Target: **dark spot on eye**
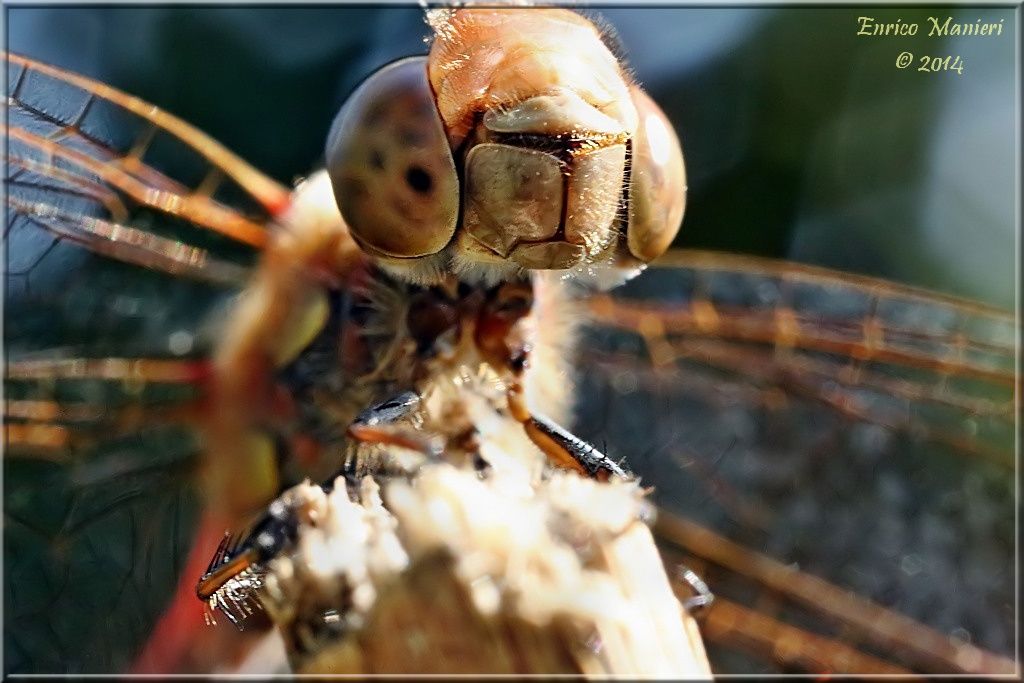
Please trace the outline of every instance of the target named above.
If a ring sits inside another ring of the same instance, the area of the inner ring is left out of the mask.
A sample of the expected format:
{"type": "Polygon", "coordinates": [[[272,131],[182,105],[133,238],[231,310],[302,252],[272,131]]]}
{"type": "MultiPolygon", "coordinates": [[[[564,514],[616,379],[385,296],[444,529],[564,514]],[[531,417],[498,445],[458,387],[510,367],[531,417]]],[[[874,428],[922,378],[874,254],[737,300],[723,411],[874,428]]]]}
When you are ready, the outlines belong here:
{"type": "Polygon", "coordinates": [[[385,103],[378,103],[368,108],[364,118],[363,124],[368,127],[372,127],[380,123],[384,117],[386,112],[386,107],[385,103]]]}
{"type": "Polygon", "coordinates": [[[369,192],[364,182],[360,180],[352,178],[344,178],[341,180],[342,194],[352,197],[356,197],[364,199],[368,196],[369,192]]]}
{"type": "Polygon", "coordinates": [[[418,117],[425,118],[437,114],[436,106],[432,101],[426,100],[419,100],[415,106],[414,112],[418,117]]]}
{"type": "Polygon", "coordinates": [[[399,136],[399,140],[404,147],[423,147],[427,146],[428,141],[425,136],[423,131],[419,129],[405,127],[400,129],[399,136]]]}
{"type": "Polygon", "coordinates": [[[426,170],[419,166],[410,166],[407,170],[405,176],[407,182],[412,189],[418,193],[425,194],[430,192],[432,188],[432,178],[426,170]]]}
{"type": "Polygon", "coordinates": [[[369,164],[375,169],[380,170],[384,170],[384,157],[382,152],[378,149],[375,148],[370,151],[369,164]]]}

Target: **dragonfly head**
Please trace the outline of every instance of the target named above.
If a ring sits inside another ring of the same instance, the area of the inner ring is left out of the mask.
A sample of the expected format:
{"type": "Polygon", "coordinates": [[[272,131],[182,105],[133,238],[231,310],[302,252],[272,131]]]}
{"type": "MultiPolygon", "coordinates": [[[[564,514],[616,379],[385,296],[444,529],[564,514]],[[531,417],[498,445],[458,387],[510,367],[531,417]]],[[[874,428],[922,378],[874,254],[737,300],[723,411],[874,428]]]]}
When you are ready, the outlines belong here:
{"type": "Polygon", "coordinates": [[[631,270],[661,255],[677,233],[685,201],[685,174],[680,143],[662,110],[625,73],[588,20],[565,10],[529,10],[524,21],[510,22],[507,10],[461,10],[446,14],[447,27],[438,28],[429,56],[406,58],[382,68],[361,84],[342,107],[329,134],[326,150],[327,168],[341,214],[359,245],[389,269],[410,280],[427,284],[452,271],[464,279],[494,283],[524,270],[582,270],[599,265],[631,270]]]}

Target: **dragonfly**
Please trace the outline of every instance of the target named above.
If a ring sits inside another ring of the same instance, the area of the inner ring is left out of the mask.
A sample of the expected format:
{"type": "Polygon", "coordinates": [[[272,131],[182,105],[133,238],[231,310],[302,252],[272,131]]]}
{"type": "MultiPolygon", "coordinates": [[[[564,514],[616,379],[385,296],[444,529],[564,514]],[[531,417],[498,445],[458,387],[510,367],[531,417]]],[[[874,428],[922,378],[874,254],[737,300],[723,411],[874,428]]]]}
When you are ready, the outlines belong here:
{"type": "MultiPolygon", "coordinates": [[[[845,522],[851,530],[863,516],[898,519],[909,495],[947,515],[967,515],[967,500],[986,503],[978,540],[996,566],[1008,567],[1008,548],[982,540],[1009,533],[1010,478],[1015,414],[1014,318],[998,309],[882,281],[746,257],[673,250],[632,281],[579,303],[591,322],[582,341],[575,431],[610,453],[626,454],[631,468],[654,486],[666,561],[694,568],[719,595],[704,620],[717,671],[769,665],[808,671],[1012,671],[1012,662],[925,622],[927,606],[901,603],[903,588],[878,577],[883,558],[844,555],[842,533],[822,531],[845,522]],[[738,442],[746,440],[773,466],[755,472],[738,442]],[[685,426],[713,424],[717,440],[694,440],[685,426]],[[836,511],[821,521],[801,518],[801,506],[836,511]]],[[[157,621],[181,584],[192,588],[199,573],[188,547],[211,536],[200,521],[203,443],[192,427],[202,419],[210,356],[228,333],[223,324],[265,248],[266,233],[297,196],[189,125],[117,90],[13,55],[9,68],[7,307],[5,552],[8,588],[7,652],[15,654],[14,670],[125,669],[167,621],[157,621]],[[160,159],[188,160],[201,171],[188,183],[158,168],[160,159]],[[82,259],[101,263],[102,276],[82,279],[82,259]],[[56,341],[47,302],[55,302],[64,335],[56,341]],[[97,656],[75,659],[83,645],[97,656]]],[[[258,444],[233,494],[261,498],[281,485],[274,452],[258,444]]],[[[1012,594],[1006,574],[979,591],[979,612],[1012,621],[999,597],[1012,594]]],[[[928,574],[928,559],[902,552],[902,576],[928,574]]],[[[214,654],[186,653],[197,660],[228,662],[235,652],[220,642],[214,654]]],[[[939,591],[987,585],[977,578],[953,576],[939,591]]],[[[908,537],[878,525],[879,547],[908,537]]]]}

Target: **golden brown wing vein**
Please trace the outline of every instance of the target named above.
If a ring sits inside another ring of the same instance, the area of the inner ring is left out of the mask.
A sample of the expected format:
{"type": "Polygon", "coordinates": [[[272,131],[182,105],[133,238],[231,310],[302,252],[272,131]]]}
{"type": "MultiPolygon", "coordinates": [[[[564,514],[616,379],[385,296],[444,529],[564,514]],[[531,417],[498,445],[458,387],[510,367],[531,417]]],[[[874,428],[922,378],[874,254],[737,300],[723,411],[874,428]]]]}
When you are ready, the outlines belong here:
{"type": "MultiPolygon", "coordinates": [[[[15,54],[7,53],[7,61],[28,71],[33,71],[58,80],[109,102],[151,123],[187,145],[237,183],[272,214],[278,214],[289,205],[290,190],[260,172],[212,138],[179,118],[145,101],[100,82],[15,54]]],[[[17,86],[12,96],[17,102],[17,86]]]]}

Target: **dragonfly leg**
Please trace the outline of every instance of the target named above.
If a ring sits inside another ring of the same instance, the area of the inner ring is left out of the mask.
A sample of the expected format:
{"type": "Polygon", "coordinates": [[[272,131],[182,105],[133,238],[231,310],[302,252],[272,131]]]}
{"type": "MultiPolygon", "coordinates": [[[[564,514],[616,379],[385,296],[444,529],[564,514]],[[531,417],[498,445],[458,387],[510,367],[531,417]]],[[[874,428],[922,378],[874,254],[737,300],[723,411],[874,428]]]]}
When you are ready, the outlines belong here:
{"type": "Polygon", "coordinates": [[[573,434],[555,422],[545,417],[531,413],[526,406],[521,383],[517,380],[512,383],[508,391],[508,401],[511,415],[522,424],[530,440],[555,464],[601,481],[606,481],[613,477],[627,479],[632,478],[630,473],[594,446],[573,434]]]}
{"type": "Polygon", "coordinates": [[[711,606],[715,598],[714,594],[707,585],[694,571],[683,565],[679,565],[677,569],[677,575],[679,579],[689,585],[695,594],[683,602],[682,606],[690,615],[699,615],[705,612],[711,606]]]}
{"type": "MultiPolygon", "coordinates": [[[[298,524],[294,499],[287,492],[270,504],[259,520],[244,531],[225,534],[195,590],[197,596],[215,610],[222,612],[237,628],[243,629],[245,619],[253,614],[251,594],[261,585],[263,565],[296,539],[298,524]]],[[[443,450],[441,443],[397,422],[409,416],[421,402],[420,394],[408,390],[363,411],[353,420],[346,433],[358,443],[397,446],[418,452],[429,458],[438,458],[443,450]]],[[[343,477],[350,496],[353,490],[358,490],[359,475],[352,462],[347,464],[319,486],[326,492],[333,490],[339,477],[343,477]]]]}
{"type": "Polygon", "coordinates": [[[534,300],[533,288],[526,282],[509,282],[490,292],[480,311],[475,332],[477,348],[492,367],[507,377],[507,402],[512,417],[523,425],[528,437],[556,465],[605,482],[612,477],[631,478],[629,473],[590,443],[584,441],[550,419],[532,413],[526,405],[522,381],[529,363],[531,344],[519,325],[531,312],[534,300]]]}
{"type": "Polygon", "coordinates": [[[200,522],[194,543],[189,553],[173,597],[129,669],[130,674],[166,674],[171,672],[212,671],[227,657],[233,657],[246,652],[260,632],[258,627],[243,633],[235,629],[210,629],[207,620],[209,610],[207,601],[196,599],[196,577],[206,571],[213,548],[223,536],[228,520],[208,510],[200,522]]]}
{"type": "Polygon", "coordinates": [[[360,413],[347,428],[347,435],[358,443],[396,446],[418,452],[429,458],[439,458],[443,447],[438,440],[403,425],[395,424],[412,413],[421,401],[420,395],[412,391],[406,391],[381,403],[374,405],[360,413]]]}

